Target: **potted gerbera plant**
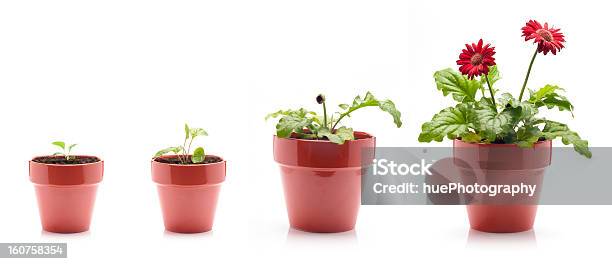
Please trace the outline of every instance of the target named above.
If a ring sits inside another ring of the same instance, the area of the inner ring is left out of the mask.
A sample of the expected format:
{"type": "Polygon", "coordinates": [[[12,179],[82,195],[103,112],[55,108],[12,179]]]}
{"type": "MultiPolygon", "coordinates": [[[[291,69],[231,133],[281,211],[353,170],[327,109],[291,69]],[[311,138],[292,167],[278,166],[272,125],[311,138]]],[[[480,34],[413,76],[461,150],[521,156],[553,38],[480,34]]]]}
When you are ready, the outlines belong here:
{"type": "MultiPolygon", "coordinates": [[[[543,108],[567,111],[573,116],[574,107],[562,93],[565,90],[556,85],[548,84],[538,89],[529,89],[529,94],[525,93],[528,81],[535,59],[540,53],[556,55],[564,46],[565,38],[558,28],[531,20],[521,29],[526,42],[532,40],[537,46],[531,59],[518,98],[509,93],[500,93],[494,88],[500,77],[494,56],[495,48],[481,39],[477,43],[467,44],[460,54],[457,63],[459,70],[445,69],[435,72],[434,77],[437,88],[445,96],[450,94],[457,104],[442,110],[429,121],[422,125],[422,132],[419,136],[419,142],[442,141],[445,137],[454,140],[454,158],[462,161],[455,164],[471,164],[481,173],[477,181],[492,184],[501,182],[526,181],[541,183],[545,168],[549,166],[551,161],[551,141],[559,137],[565,145],[571,144],[578,153],[590,159],[591,155],[587,142],[565,124],[538,116],[538,110],[543,108]]],[[[472,204],[467,206],[471,227],[480,231],[493,232],[518,232],[531,229],[536,215],[537,197],[535,201],[526,201],[522,204],[472,204]]]]}
{"type": "Polygon", "coordinates": [[[43,230],[58,233],[75,233],[89,230],[98,184],[102,181],[104,162],[96,156],[76,155],[71,153],[76,144],[67,144],[60,141],[51,143],[62,150],[52,155],[34,157],[29,163],[29,170],[30,180],[34,185],[38,203],[40,216],[43,230]]]}
{"type": "Polygon", "coordinates": [[[218,156],[205,154],[204,147],[197,147],[191,153],[193,141],[198,137],[208,135],[204,129],[198,128],[190,128],[186,123],[184,129],[185,137],[182,145],[163,149],[157,152],[154,156],[151,163],[153,181],[157,184],[158,193],[164,220],[165,229],[172,232],[183,233],[198,233],[212,230],[216,207],[221,186],[225,179],[226,173],[226,161],[218,156]]]}
{"type": "Polygon", "coordinates": [[[364,97],[356,96],[351,104],[339,104],[340,111],[329,116],[324,95],[318,95],[315,100],[323,109],[322,115],[302,108],[295,110],[283,110],[270,114],[266,118],[279,118],[276,127],[276,134],[273,138],[274,159],[280,166],[288,214],[291,227],[308,232],[340,232],[352,230],[355,225],[360,204],[361,190],[362,160],[370,160],[375,156],[373,151],[366,151],[375,147],[375,137],[365,132],[356,131],[341,123],[356,110],[366,107],[377,107],[391,115],[396,126],[402,126],[401,115],[391,100],[378,100],[368,91],[364,97]]]}

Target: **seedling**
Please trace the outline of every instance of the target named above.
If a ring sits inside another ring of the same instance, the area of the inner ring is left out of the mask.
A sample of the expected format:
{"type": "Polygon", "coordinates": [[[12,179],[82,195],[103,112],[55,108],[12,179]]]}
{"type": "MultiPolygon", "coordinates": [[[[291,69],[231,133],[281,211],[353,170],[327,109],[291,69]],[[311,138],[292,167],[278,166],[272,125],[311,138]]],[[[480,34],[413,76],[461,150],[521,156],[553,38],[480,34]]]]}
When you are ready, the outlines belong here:
{"type": "Polygon", "coordinates": [[[53,143],[51,144],[61,149],[63,151],[59,152],[56,152],[52,155],[55,156],[64,156],[67,161],[68,161],[75,158],[74,157],[70,155],[72,150],[77,144],[71,144],[67,146],[68,145],[64,142],[60,141],[51,142],[53,143]]]}
{"type": "Polygon", "coordinates": [[[401,114],[396,108],[394,103],[390,100],[378,100],[368,91],[363,98],[356,96],[351,104],[339,104],[340,111],[328,116],[325,97],[322,93],[316,97],[316,102],[322,106],[324,115],[320,116],[315,112],[301,108],[297,110],[280,110],[266,116],[266,120],[270,118],[280,118],[276,126],[276,133],[278,137],[287,138],[294,136],[303,139],[325,139],[338,144],[344,144],[345,141],[354,139],[353,129],[339,124],[345,117],[349,117],[355,111],[364,107],[377,106],[383,111],[389,113],[393,118],[395,124],[398,128],[402,126],[401,114]]]}
{"type": "Polygon", "coordinates": [[[207,132],[201,128],[190,128],[186,123],[184,127],[185,132],[185,136],[183,145],[174,147],[170,147],[163,149],[159,151],[155,154],[154,158],[156,158],[169,153],[175,153],[181,164],[186,164],[193,163],[195,164],[204,162],[206,156],[203,147],[198,147],[194,150],[193,154],[190,154],[191,149],[193,141],[199,136],[208,136],[207,132]]]}

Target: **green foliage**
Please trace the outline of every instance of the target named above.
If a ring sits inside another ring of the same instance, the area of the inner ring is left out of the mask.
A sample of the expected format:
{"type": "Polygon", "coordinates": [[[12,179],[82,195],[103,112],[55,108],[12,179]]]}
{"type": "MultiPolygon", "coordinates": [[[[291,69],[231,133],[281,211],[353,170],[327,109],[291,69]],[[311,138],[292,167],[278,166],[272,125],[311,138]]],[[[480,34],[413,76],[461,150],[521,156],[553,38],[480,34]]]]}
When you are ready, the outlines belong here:
{"type": "Polygon", "coordinates": [[[203,162],[205,158],[205,154],[204,149],[203,147],[199,147],[195,149],[191,159],[193,163],[199,163],[203,162]]]}
{"type": "Polygon", "coordinates": [[[567,125],[553,121],[546,121],[544,129],[542,131],[542,135],[547,139],[554,139],[559,137],[562,139],[562,143],[566,145],[573,145],[575,150],[579,153],[591,159],[592,155],[588,147],[588,141],[581,139],[577,132],[571,131],[567,125]]]}
{"type": "Polygon", "coordinates": [[[168,154],[175,154],[182,164],[188,164],[190,160],[193,164],[201,163],[204,161],[206,156],[203,147],[199,147],[194,150],[193,154],[191,154],[191,147],[193,142],[197,137],[202,136],[208,136],[208,133],[204,129],[200,128],[190,128],[187,123],[184,126],[185,137],[184,140],[183,145],[170,147],[161,150],[157,152],[153,157],[156,158],[168,154]]]}
{"type": "Polygon", "coordinates": [[[367,107],[377,107],[381,110],[391,115],[396,126],[401,127],[402,123],[401,118],[401,114],[396,108],[394,103],[390,100],[377,100],[372,93],[368,92],[364,97],[356,96],[351,104],[339,104],[340,111],[333,114],[328,118],[325,99],[325,96],[321,95],[317,96],[317,102],[322,105],[324,110],[323,116],[319,116],[316,112],[307,110],[303,108],[295,110],[282,110],[266,115],[266,121],[270,118],[278,118],[276,129],[276,133],[278,137],[287,138],[293,136],[305,139],[325,139],[338,144],[344,144],[345,140],[354,140],[353,129],[348,127],[342,126],[338,127],[340,123],[345,117],[349,117],[356,110],[367,107]]]}
{"type": "Polygon", "coordinates": [[[434,73],[434,77],[436,84],[437,89],[441,91],[444,96],[451,94],[454,100],[461,103],[476,102],[476,94],[478,90],[482,89],[482,83],[479,81],[474,79],[470,80],[457,71],[447,68],[448,69],[441,70],[434,73]]]}
{"type": "Polygon", "coordinates": [[[470,121],[470,114],[471,110],[468,104],[459,104],[455,107],[450,107],[441,111],[432,118],[432,121],[424,123],[422,126],[422,132],[419,136],[419,142],[427,142],[436,141],[441,142],[446,137],[453,139],[464,136],[469,133],[469,129],[473,126],[470,121]]]}
{"type": "Polygon", "coordinates": [[[533,104],[537,107],[541,107],[545,106],[549,109],[556,107],[561,111],[570,111],[573,117],[573,106],[566,97],[561,95],[556,92],[559,91],[566,91],[558,86],[554,85],[547,85],[536,91],[530,90],[530,95],[529,102],[533,104]]]}
{"type": "Polygon", "coordinates": [[[70,155],[72,150],[78,144],[71,144],[67,146],[67,145],[65,142],[61,141],[56,141],[51,144],[61,149],[61,152],[56,152],[52,155],[54,156],[59,155],[64,156],[66,160],[69,160],[75,157],[70,155]]]}
{"type": "MultiPolygon", "coordinates": [[[[458,138],[466,142],[487,144],[494,143],[516,144],[521,147],[531,147],[537,142],[544,139],[552,140],[560,137],[565,145],[573,145],[575,150],[589,159],[592,155],[588,147],[588,141],[581,139],[577,133],[569,129],[567,125],[558,122],[537,118],[539,108],[545,107],[549,109],[556,108],[561,111],[568,111],[573,114],[574,107],[560,92],[565,91],[557,85],[547,85],[537,90],[530,91],[531,97],[525,101],[518,100],[508,93],[504,93],[495,100],[499,103],[495,106],[490,97],[485,96],[484,87],[486,83],[483,78],[471,80],[457,71],[450,69],[444,69],[434,74],[437,89],[441,91],[444,96],[451,94],[454,100],[460,103],[455,106],[447,108],[434,115],[431,121],[424,123],[419,138],[419,142],[441,141],[445,138],[454,139],[458,138]],[[478,89],[482,91],[480,97],[477,93],[478,89]]],[[[496,66],[490,68],[488,76],[491,86],[501,78],[496,66]]]]}
{"type": "Polygon", "coordinates": [[[502,137],[506,136],[511,129],[512,125],[514,121],[514,117],[511,109],[505,109],[501,111],[496,111],[496,109],[489,106],[483,107],[477,107],[474,113],[474,121],[476,129],[479,133],[480,136],[490,142],[495,141],[498,137],[502,137]]]}

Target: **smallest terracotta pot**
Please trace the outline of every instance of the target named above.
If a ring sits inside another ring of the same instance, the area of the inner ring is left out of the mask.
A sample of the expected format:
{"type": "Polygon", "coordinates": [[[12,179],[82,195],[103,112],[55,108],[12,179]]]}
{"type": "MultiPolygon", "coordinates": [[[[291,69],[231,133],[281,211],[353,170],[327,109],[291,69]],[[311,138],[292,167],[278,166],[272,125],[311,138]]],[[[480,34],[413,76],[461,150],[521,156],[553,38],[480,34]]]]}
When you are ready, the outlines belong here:
{"type": "MultiPolygon", "coordinates": [[[[102,160],[93,163],[79,164],[48,164],[36,162],[35,158],[29,162],[30,180],[34,185],[38,203],[41,222],[43,230],[56,233],[72,233],[83,232],[89,230],[96,196],[97,188],[103,177],[103,171],[104,163],[102,160]]],[[[90,156],[78,156],[81,157],[92,157],[90,156]]]]}
{"type": "MultiPolygon", "coordinates": [[[[157,186],[159,198],[166,230],[178,233],[195,233],[206,232],[212,230],[218,197],[222,183],[224,182],[226,173],[226,161],[222,159],[218,162],[206,164],[172,164],[159,162],[154,159],[152,161],[152,177],[157,186]]],[[[161,158],[169,158],[176,157],[176,155],[168,155],[161,158]]]]}

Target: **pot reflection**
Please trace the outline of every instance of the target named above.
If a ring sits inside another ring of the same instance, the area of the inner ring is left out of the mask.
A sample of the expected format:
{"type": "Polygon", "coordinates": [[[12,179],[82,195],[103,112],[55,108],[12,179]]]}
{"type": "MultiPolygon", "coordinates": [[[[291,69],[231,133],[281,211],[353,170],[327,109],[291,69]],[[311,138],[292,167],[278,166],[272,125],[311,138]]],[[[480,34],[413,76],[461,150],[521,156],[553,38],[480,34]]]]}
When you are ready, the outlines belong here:
{"type": "Polygon", "coordinates": [[[302,231],[293,228],[289,228],[287,232],[286,241],[286,245],[292,247],[312,247],[312,245],[318,245],[322,247],[347,248],[357,247],[358,243],[357,235],[355,229],[344,232],[334,233],[314,233],[302,231]]]}
{"type": "Polygon", "coordinates": [[[532,229],[527,231],[514,233],[494,233],[482,232],[474,229],[470,229],[467,236],[466,248],[480,250],[484,249],[489,250],[502,250],[525,249],[533,249],[537,248],[537,241],[535,231],[532,229]]]}

